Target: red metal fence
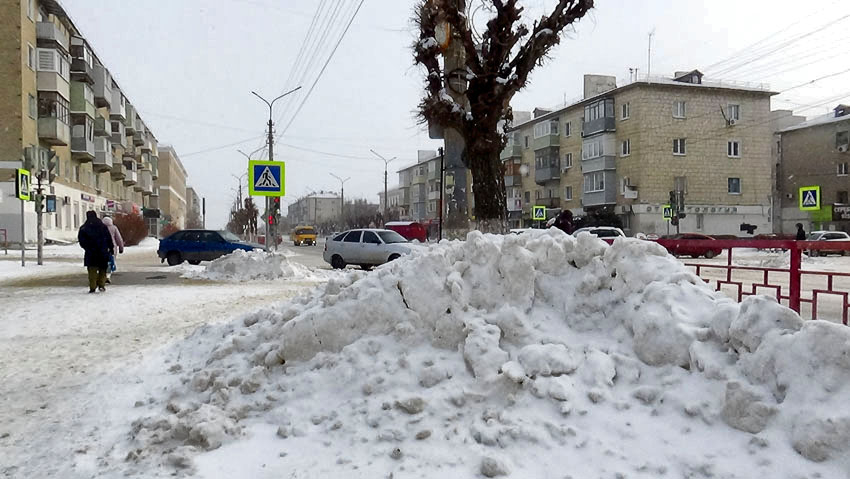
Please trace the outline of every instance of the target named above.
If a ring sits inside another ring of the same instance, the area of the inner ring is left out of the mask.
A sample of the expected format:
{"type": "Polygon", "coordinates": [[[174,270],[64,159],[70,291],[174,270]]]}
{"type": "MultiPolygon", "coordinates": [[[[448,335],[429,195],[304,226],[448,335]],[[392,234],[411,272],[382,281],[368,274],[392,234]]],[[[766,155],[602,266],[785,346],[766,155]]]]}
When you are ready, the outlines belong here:
{"type": "Polygon", "coordinates": [[[850,312],[850,272],[835,272],[802,270],[802,252],[823,251],[840,251],[845,255],[850,254],[850,241],[828,241],[760,240],[698,240],[660,239],[656,241],[670,251],[698,248],[725,250],[727,257],[726,264],[684,263],[688,266],[695,268],[695,272],[708,283],[715,282],[718,291],[725,286],[733,286],[737,291],[737,300],[741,301],[745,295],[763,294],[763,290],[770,290],[779,302],[786,300],[786,304],[794,311],[801,313],[801,303],[811,304],[811,319],[818,318],[818,300],[830,294],[841,299],[841,322],[847,326],[850,312]],[[788,268],[735,265],[733,261],[733,250],[741,248],[790,252],[790,264],[788,268]],[[826,288],[813,287],[808,295],[801,294],[809,291],[802,286],[805,277],[826,279],[826,288]],[[734,271],[755,273],[756,279],[746,282],[733,276],[734,271]],[[780,275],[787,275],[788,281],[787,287],[777,283],[775,277],[780,275]],[[707,273],[721,271],[719,278],[710,279],[707,273]],[[844,287],[836,284],[836,279],[846,279],[848,286],[844,287]],[[745,283],[749,283],[750,289],[745,290],[745,283]]]}

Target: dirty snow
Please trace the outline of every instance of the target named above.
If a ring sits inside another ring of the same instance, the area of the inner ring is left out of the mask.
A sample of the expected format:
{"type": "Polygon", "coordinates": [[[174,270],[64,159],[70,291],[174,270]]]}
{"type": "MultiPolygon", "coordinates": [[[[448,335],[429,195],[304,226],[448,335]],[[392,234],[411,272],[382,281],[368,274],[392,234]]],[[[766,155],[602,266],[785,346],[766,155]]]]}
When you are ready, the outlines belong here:
{"type": "Polygon", "coordinates": [[[216,259],[203,266],[181,265],[182,277],[194,279],[203,279],[217,281],[242,281],[283,279],[300,280],[319,280],[322,274],[307,267],[289,260],[290,254],[271,254],[260,250],[248,251],[239,250],[216,259]]]}
{"type": "Polygon", "coordinates": [[[443,242],[367,273],[336,276],[307,296],[242,315],[229,323],[202,328],[166,352],[161,364],[171,364],[168,375],[141,397],[126,429],[132,438],[110,450],[103,470],[147,477],[176,471],[204,477],[546,477],[839,478],[850,470],[850,328],[820,321],[803,322],[796,314],[766,297],[748,297],[741,305],[713,291],[655,243],[618,238],[611,247],[587,234],[576,238],[551,229],[501,237],[471,233],[465,242],[443,242]]]}

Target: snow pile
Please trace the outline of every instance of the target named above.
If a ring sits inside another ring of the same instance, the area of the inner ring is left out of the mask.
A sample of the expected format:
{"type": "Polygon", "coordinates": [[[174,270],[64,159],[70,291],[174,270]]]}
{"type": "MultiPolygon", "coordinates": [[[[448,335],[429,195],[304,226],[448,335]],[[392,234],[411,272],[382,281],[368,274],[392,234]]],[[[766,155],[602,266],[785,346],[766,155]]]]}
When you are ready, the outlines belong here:
{"type": "Polygon", "coordinates": [[[310,268],[288,260],[287,255],[269,254],[260,250],[249,251],[238,250],[214,260],[203,268],[186,268],[181,276],[193,279],[203,279],[217,281],[241,281],[287,279],[298,280],[309,280],[316,279],[317,275],[310,268]]]}
{"type": "Polygon", "coordinates": [[[412,471],[444,477],[724,477],[835,477],[850,466],[850,329],[821,321],[802,322],[799,316],[767,297],[749,297],[740,305],[715,292],[653,242],[619,238],[610,246],[590,235],[572,237],[552,229],[502,237],[471,233],[465,242],[444,242],[364,274],[335,277],[312,295],[275,308],[261,309],[220,328],[201,329],[178,349],[177,382],[153,409],[134,423],[132,459],[157,461],[166,454],[168,464],[188,468],[238,462],[237,438],[252,442],[254,459],[238,467],[262,462],[265,473],[294,470],[316,460],[297,477],[388,477],[390,471],[412,471]]]}

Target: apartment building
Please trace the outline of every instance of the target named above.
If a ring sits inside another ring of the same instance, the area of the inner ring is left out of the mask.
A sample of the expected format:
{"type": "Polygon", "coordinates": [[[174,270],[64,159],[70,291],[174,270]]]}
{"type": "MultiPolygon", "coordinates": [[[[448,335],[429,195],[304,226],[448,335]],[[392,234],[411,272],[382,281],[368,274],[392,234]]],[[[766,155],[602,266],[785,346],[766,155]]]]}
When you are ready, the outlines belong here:
{"type": "Polygon", "coordinates": [[[340,196],[334,193],[320,192],[308,195],[299,199],[295,202],[289,205],[287,211],[287,217],[289,222],[292,226],[299,225],[317,225],[328,223],[339,222],[341,219],[341,200],[340,196]]]}
{"type": "Polygon", "coordinates": [[[159,157],[158,161],[159,175],[154,183],[155,189],[159,193],[158,202],[162,218],[167,223],[171,223],[182,229],[187,227],[186,222],[188,209],[186,179],[188,175],[174,148],[170,146],[161,146],[159,150],[159,157]]]}
{"type": "MultiPolygon", "coordinates": [[[[49,150],[55,152],[58,162],[54,182],[45,188],[45,194],[57,195],[57,211],[44,216],[44,236],[49,239],[74,240],[88,210],[95,210],[102,214],[110,212],[139,212],[156,201],[153,181],[158,177],[158,151],[156,138],[143,122],[110,73],[60,4],[54,0],[23,0],[12,2],[0,2],[0,61],[4,66],[0,71],[0,228],[7,230],[10,241],[20,241],[21,205],[14,197],[14,169],[24,167],[34,174],[45,169],[49,150]]],[[[25,208],[26,236],[29,241],[35,240],[36,219],[34,203],[26,203],[25,208]]]]}
{"type": "Polygon", "coordinates": [[[201,198],[193,187],[186,186],[187,220],[186,228],[198,228],[203,226],[203,219],[202,202],[201,198]]]}
{"type": "Polygon", "coordinates": [[[796,231],[795,223],[803,223],[806,230],[839,230],[850,232],[850,135],[850,105],[839,105],[831,113],[779,130],[779,159],[776,176],[781,199],[778,232],[789,233],[796,231]],[[800,209],[799,187],[819,186],[821,209],[804,211],[800,209]]]}
{"type": "Polygon", "coordinates": [[[532,205],[547,205],[550,217],[568,208],[576,215],[603,212],[617,214],[628,233],[666,234],[670,228],[662,213],[671,191],[681,191],[685,198],[687,216],[681,222],[681,231],[697,231],[715,234],[739,234],[743,225],[754,225],[758,233],[772,231],[770,98],[773,94],[765,86],[704,81],[700,71],[679,72],[671,78],[645,78],[617,87],[615,77],[585,74],[583,99],[555,109],[537,109],[530,120],[515,125],[509,130],[508,143],[501,156],[505,169],[508,217],[511,227],[530,226],[532,205]]]}
{"type": "MultiPolygon", "coordinates": [[[[389,221],[393,219],[399,219],[407,216],[407,211],[403,204],[404,200],[404,192],[402,188],[397,187],[387,189],[387,196],[388,200],[386,204],[388,218],[384,221],[389,221]]],[[[383,213],[383,209],[385,205],[384,200],[384,192],[380,191],[378,194],[379,202],[378,201],[379,212],[383,213]]]]}

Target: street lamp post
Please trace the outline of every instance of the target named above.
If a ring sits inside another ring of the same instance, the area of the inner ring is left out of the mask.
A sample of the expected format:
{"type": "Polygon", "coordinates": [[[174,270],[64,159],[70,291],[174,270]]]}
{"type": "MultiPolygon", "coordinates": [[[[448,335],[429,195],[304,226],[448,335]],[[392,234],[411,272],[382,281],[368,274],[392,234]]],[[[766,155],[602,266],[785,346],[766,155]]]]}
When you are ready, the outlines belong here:
{"type": "Polygon", "coordinates": [[[344,183],[350,179],[350,177],[342,178],[332,173],[328,173],[333,177],[340,181],[341,189],[341,212],[340,216],[343,229],[345,228],[344,221],[345,223],[344,210],[344,183]]]}
{"type": "MultiPolygon", "coordinates": [[[[275,98],[270,102],[254,91],[250,92],[256,96],[266,104],[269,109],[269,113],[267,137],[267,144],[269,152],[269,161],[274,161],[274,155],[273,150],[274,146],[273,127],[273,106],[276,101],[300,89],[300,86],[282,94],[275,98]]],[[[266,217],[265,240],[265,251],[269,252],[269,230],[271,229],[267,218],[266,217]]],[[[267,215],[270,209],[269,204],[269,197],[265,197],[265,210],[267,215]]]]}
{"type": "Polygon", "coordinates": [[[384,180],[384,197],[383,220],[385,224],[387,220],[387,204],[388,200],[387,195],[387,180],[388,174],[387,172],[389,163],[396,159],[396,156],[388,160],[373,150],[371,148],[370,151],[385,163],[384,180]]]}

